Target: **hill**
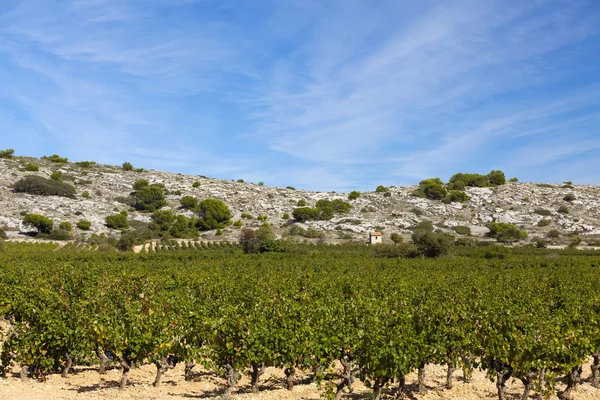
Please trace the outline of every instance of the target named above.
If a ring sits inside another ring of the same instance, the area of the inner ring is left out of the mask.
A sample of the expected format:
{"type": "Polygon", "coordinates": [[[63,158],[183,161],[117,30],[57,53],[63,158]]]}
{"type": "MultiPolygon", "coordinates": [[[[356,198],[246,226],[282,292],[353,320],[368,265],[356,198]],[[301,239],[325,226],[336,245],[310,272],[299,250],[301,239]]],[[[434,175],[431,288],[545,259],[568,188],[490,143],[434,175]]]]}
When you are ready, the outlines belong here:
{"type": "Polygon", "coordinates": [[[386,191],[362,192],[357,199],[349,200],[348,193],[317,192],[265,186],[257,184],[148,170],[134,169],[127,171],[120,166],[101,165],[93,163],[74,163],[53,156],[40,159],[25,157],[0,158],[0,227],[4,228],[10,240],[33,240],[25,234],[32,229],[22,223],[24,216],[30,213],[45,215],[53,220],[56,226],[61,222],[68,222],[75,226],[81,220],[91,221],[91,228],[85,231],[74,228],[71,235],[76,239],[87,240],[94,235],[119,236],[121,231],[108,228],[105,223],[106,216],[127,210],[132,229],[144,228],[151,220],[149,212],[137,211],[131,207],[128,198],[136,181],[143,180],[163,186],[167,205],[161,209],[190,217],[195,213],[181,208],[180,199],[186,195],[201,199],[212,198],[222,200],[231,209],[232,221],[242,221],[223,229],[223,235],[215,236],[216,230],[200,232],[201,238],[236,241],[241,227],[257,228],[265,221],[271,223],[276,234],[284,236],[290,235],[290,228],[297,226],[291,233],[299,240],[318,240],[336,243],[351,241],[367,242],[369,231],[384,231],[384,242],[390,241],[390,234],[396,232],[406,237],[410,236],[415,225],[426,220],[441,230],[460,237],[467,236],[483,239],[488,231],[488,223],[495,222],[512,223],[529,232],[527,242],[542,238],[555,245],[567,245],[574,239],[582,245],[597,245],[600,237],[600,187],[587,185],[522,183],[510,182],[495,187],[468,187],[464,189],[469,199],[465,202],[446,203],[412,195],[417,186],[390,186],[386,191]],[[73,197],[46,196],[14,191],[14,184],[26,176],[37,176],[49,179],[54,175],[56,179],[73,186],[76,193],[73,197]],[[291,213],[304,201],[308,207],[314,207],[318,200],[345,200],[352,206],[349,212],[336,214],[330,219],[295,223],[291,213]],[[32,163],[40,168],[36,171],[32,163]]]}

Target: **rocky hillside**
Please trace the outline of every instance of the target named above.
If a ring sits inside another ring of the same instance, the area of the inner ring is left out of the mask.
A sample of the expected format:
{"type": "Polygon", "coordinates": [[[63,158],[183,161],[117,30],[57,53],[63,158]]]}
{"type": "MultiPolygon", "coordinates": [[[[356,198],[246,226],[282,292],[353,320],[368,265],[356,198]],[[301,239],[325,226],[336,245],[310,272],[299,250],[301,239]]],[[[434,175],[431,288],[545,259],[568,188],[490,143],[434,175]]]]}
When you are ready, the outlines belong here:
{"type": "MultiPolygon", "coordinates": [[[[255,218],[260,215],[267,216],[277,234],[285,235],[294,221],[282,218],[286,212],[291,215],[299,200],[305,200],[308,206],[313,206],[320,199],[348,199],[348,193],[322,192],[311,192],[193,176],[152,171],[125,171],[118,166],[94,165],[87,168],[71,163],[56,163],[49,160],[23,157],[9,159],[0,159],[0,227],[4,228],[11,239],[31,239],[23,234],[26,230],[21,221],[26,213],[39,213],[52,218],[56,224],[67,220],[74,225],[83,218],[92,222],[91,230],[85,232],[74,229],[74,237],[84,239],[93,234],[119,235],[119,231],[109,229],[104,224],[106,216],[129,208],[122,201],[132,190],[133,183],[139,179],[146,179],[151,183],[163,183],[167,190],[168,208],[178,213],[193,214],[180,208],[179,198],[187,195],[199,198],[215,198],[223,200],[233,212],[233,220],[241,220],[244,226],[256,227],[263,223],[255,218]],[[25,175],[36,175],[48,178],[55,171],[62,172],[63,180],[74,185],[77,190],[75,198],[33,195],[14,192],[12,185],[25,175]],[[39,171],[26,171],[25,166],[29,161],[39,165],[39,171]],[[243,213],[250,214],[254,219],[241,218],[243,213]]],[[[409,237],[411,228],[421,221],[428,220],[441,229],[456,234],[452,228],[458,226],[471,227],[472,236],[483,237],[487,231],[486,225],[492,221],[514,223],[529,232],[529,240],[545,237],[550,230],[560,230],[561,236],[553,241],[557,243],[569,243],[569,234],[579,234],[585,244],[593,243],[600,235],[600,187],[564,184],[508,183],[494,188],[467,188],[468,202],[449,204],[412,196],[415,186],[389,187],[390,196],[380,192],[363,192],[358,199],[351,200],[352,210],[348,213],[326,221],[313,221],[300,225],[305,229],[312,228],[325,233],[326,240],[333,242],[366,241],[370,230],[384,231],[384,242],[393,231],[409,237]],[[570,193],[575,200],[563,200],[570,193]],[[543,223],[538,225],[541,219],[550,220],[543,223]],[[564,212],[557,212],[562,205],[564,212]]],[[[141,226],[150,221],[150,214],[130,210],[129,218],[141,226]]],[[[236,241],[238,229],[230,226],[219,239],[236,241]]],[[[203,238],[213,238],[214,232],[205,232],[203,238]]]]}

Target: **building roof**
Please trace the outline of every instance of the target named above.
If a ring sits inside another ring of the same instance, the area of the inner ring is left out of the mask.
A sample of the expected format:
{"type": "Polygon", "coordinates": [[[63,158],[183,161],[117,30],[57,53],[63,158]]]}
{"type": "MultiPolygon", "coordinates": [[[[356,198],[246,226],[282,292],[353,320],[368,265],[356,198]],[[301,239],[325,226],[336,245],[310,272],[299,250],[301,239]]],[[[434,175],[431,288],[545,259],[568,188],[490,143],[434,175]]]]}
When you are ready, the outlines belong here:
{"type": "Polygon", "coordinates": [[[382,233],[380,232],[371,232],[370,235],[373,236],[382,236],[382,233]]]}

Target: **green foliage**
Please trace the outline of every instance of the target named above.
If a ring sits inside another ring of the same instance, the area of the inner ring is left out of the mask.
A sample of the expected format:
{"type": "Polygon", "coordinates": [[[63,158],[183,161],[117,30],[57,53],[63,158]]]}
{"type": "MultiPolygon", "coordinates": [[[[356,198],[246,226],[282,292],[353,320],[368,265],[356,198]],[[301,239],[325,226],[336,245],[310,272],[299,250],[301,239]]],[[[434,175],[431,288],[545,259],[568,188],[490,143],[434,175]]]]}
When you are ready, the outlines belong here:
{"type": "Polygon", "coordinates": [[[443,202],[447,204],[454,202],[458,202],[462,203],[467,202],[469,198],[465,192],[458,190],[452,190],[448,192],[448,194],[443,198],[443,202]]]}
{"type": "Polygon", "coordinates": [[[39,167],[36,163],[32,162],[30,162],[26,164],[24,168],[25,168],[26,171],[35,172],[39,171],[40,168],[39,167]]]}
{"type": "Polygon", "coordinates": [[[438,257],[450,254],[453,247],[454,238],[450,235],[443,233],[427,231],[428,230],[416,230],[412,235],[412,241],[420,253],[426,257],[438,257]]]}
{"type": "Polygon", "coordinates": [[[132,171],[134,169],[132,164],[128,162],[124,162],[122,165],[123,172],[124,171],[132,171]]]}
{"type": "Polygon", "coordinates": [[[534,210],[534,213],[539,215],[546,216],[550,216],[552,215],[552,211],[546,209],[540,208],[538,208],[534,210]]]}
{"type": "Polygon", "coordinates": [[[215,233],[216,236],[220,236],[224,234],[223,233],[222,229],[217,229],[215,233]]]}
{"type": "Polygon", "coordinates": [[[297,190],[295,188],[291,186],[287,186],[286,189],[291,190],[297,190]]]}
{"type": "Polygon", "coordinates": [[[557,209],[558,214],[559,213],[564,214],[568,214],[569,212],[569,208],[567,206],[563,205],[557,209]]]}
{"type": "Polygon", "coordinates": [[[569,193],[563,197],[563,200],[569,202],[571,202],[577,199],[573,193],[569,193]]]}
{"type": "Polygon", "coordinates": [[[552,220],[548,219],[541,219],[537,224],[538,227],[544,227],[550,225],[552,222],[552,220]]]}
{"type": "Polygon", "coordinates": [[[72,225],[70,222],[64,221],[59,224],[59,229],[66,231],[68,231],[67,232],[72,230],[72,225]]]}
{"type": "Polygon", "coordinates": [[[149,186],[149,181],[146,179],[138,179],[134,182],[133,187],[133,189],[137,191],[149,186]]]}
{"type": "Polygon", "coordinates": [[[237,183],[245,183],[244,179],[239,179],[238,178],[237,183]]]}
{"type": "Polygon", "coordinates": [[[305,207],[307,204],[305,200],[304,199],[300,199],[299,201],[298,199],[297,206],[300,207],[305,207]]]}
{"type": "Polygon", "coordinates": [[[27,214],[22,221],[24,225],[32,227],[36,229],[38,233],[47,234],[51,232],[54,223],[52,219],[40,214],[27,214]]]}
{"type": "Polygon", "coordinates": [[[7,235],[4,229],[0,227],[0,239],[5,240],[7,239],[7,235]]]}
{"type": "Polygon", "coordinates": [[[432,232],[434,231],[434,227],[432,223],[430,221],[426,220],[419,222],[413,229],[413,231],[419,231],[432,232]]]}
{"type": "Polygon", "coordinates": [[[320,214],[319,210],[315,208],[305,207],[301,207],[293,210],[292,213],[293,218],[298,222],[303,222],[318,219],[320,214]]]}
{"type": "Polygon", "coordinates": [[[520,230],[515,224],[494,222],[488,225],[489,231],[488,236],[497,239],[497,241],[507,243],[516,242],[527,238],[528,234],[525,230],[520,230]]]}
{"type": "Polygon", "coordinates": [[[546,240],[538,238],[537,240],[536,238],[534,245],[535,243],[536,248],[547,248],[547,246],[548,244],[546,240]]]}
{"type": "Polygon", "coordinates": [[[197,227],[201,230],[209,230],[223,228],[230,222],[231,216],[231,211],[223,201],[209,198],[201,201],[197,209],[198,218],[197,223],[197,227]]]}
{"type": "Polygon", "coordinates": [[[393,242],[395,244],[402,243],[403,241],[403,237],[398,233],[392,233],[390,236],[390,238],[393,242]]]}
{"type": "Polygon", "coordinates": [[[57,181],[61,181],[63,180],[63,176],[62,172],[58,171],[55,171],[50,175],[50,179],[57,181]]]}
{"type": "Polygon", "coordinates": [[[283,213],[282,219],[286,220],[290,219],[290,217],[289,213],[285,212],[286,213],[283,213]]]}
{"type": "Polygon", "coordinates": [[[167,205],[167,202],[164,193],[163,189],[159,186],[155,185],[149,185],[151,186],[146,186],[134,192],[133,197],[133,202],[132,206],[139,211],[148,211],[153,212],[167,205]]]}
{"type": "Polygon", "coordinates": [[[11,148],[9,149],[0,150],[0,158],[9,159],[13,157],[14,153],[14,149],[11,148]]]}
{"type": "Polygon", "coordinates": [[[293,224],[290,228],[288,232],[289,236],[301,236],[307,238],[314,238],[316,239],[325,237],[325,233],[317,230],[313,228],[305,229],[298,225],[293,224]]]}
{"type": "Polygon", "coordinates": [[[66,157],[64,158],[56,154],[54,154],[50,156],[43,156],[42,159],[45,159],[55,163],[63,163],[63,164],[68,162],[68,160],[66,157]]]}
{"type": "Polygon", "coordinates": [[[546,235],[548,238],[553,239],[559,238],[561,236],[561,232],[560,231],[556,229],[551,229],[546,235]]]}
{"type": "Polygon", "coordinates": [[[76,225],[80,230],[87,231],[91,229],[91,222],[87,220],[81,219],[83,220],[79,220],[76,225]]]}
{"type": "Polygon", "coordinates": [[[455,226],[451,229],[454,230],[457,234],[462,235],[471,235],[471,228],[467,226],[455,226]]]}
{"type": "Polygon", "coordinates": [[[354,200],[359,198],[361,194],[360,193],[359,191],[353,191],[349,193],[348,198],[350,200],[354,200]]]}
{"type": "Polygon", "coordinates": [[[192,196],[185,196],[180,199],[180,203],[183,208],[186,209],[193,209],[197,207],[199,203],[198,199],[192,196]]]}
{"type": "Polygon", "coordinates": [[[575,236],[571,238],[569,242],[569,247],[571,248],[575,248],[581,244],[582,240],[582,238],[577,236],[575,236]]]}
{"type": "Polygon", "coordinates": [[[377,258],[415,258],[421,255],[419,251],[415,245],[411,243],[404,243],[400,242],[393,245],[383,244],[379,244],[376,246],[370,246],[373,256],[377,258]]]}
{"type": "Polygon", "coordinates": [[[268,218],[268,216],[259,214],[256,219],[260,221],[264,221],[263,222],[267,220],[268,218]]]}
{"type": "Polygon", "coordinates": [[[194,238],[198,236],[198,232],[196,226],[196,219],[187,217],[183,215],[175,215],[171,210],[156,210],[151,216],[151,221],[147,228],[153,232],[152,237],[194,238]]]}
{"type": "Polygon", "coordinates": [[[413,191],[413,195],[420,197],[424,197],[428,199],[435,200],[439,200],[443,199],[447,195],[447,191],[442,181],[438,178],[431,178],[429,179],[423,180],[419,183],[419,187],[417,190],[413,191]]]}
{"type": "Polygon", "coordinates": [[[81,193],[82,197],[90,199],[88,198],[91,198],[91,196],[88,191],[85,191],[81,193]]]}
{"type": "Polygon", "coordinates": [[[379,185],[377,186],[375,191],[379,193],[383,193],[388,192],[388,188],[382,185],[379,185]]]}
{"type": "Polygon", "coordinates": [[[415,207],[411,209],[411,212],[417,216],[421,216],[423,213],[424,212],[420,209],[415,207]]]}
{"type": "Polygon", "coordinates": [[[62,182],[31,175],[27,175],[18,181],[13,185],[13,189],[17,192],[39,195],[50,196],[58,196],[72,198],[75,196],[75,188],[67,183],[62,182]]]}
{"type": "Polygon", "coordinates": [[[255,218],[251,215],[251,214],[243,212],[242,214],[241,212],[241,218],[251,220],[255,218]]]}
{"type": "Polygon", "coordinates": [[[233,224],[234,227],[241,227],[242,225],[242,221],[240,220],[236,220],[233,224]]]}
{"type": "Polygon", "coordinates": [[[75,162],[75,165],[82,168],[90,168],[97,164],[93,161],[77,161],[79,162],[75,162]]]}
{"type": "Polygon", "coordinates": [[[449,181],[448,187],[452,190],[462,190],[466,187],[486,187],[490,186],[490,175],[493,174],[494,179],[499,180],[505,175],[500,171],[493,171],[487,175],[483,175],[475,173],[458,173],[452,176],[449,181]]]}
{"type": "Polygon", "coordinates": [[[392,196],[392,193],[388,191],[389,192],[386,192],[382,195],[386,198],[388,198],[392,196]]]}
{"type": "Polygon", "coordinates": [[[508,182],[515,183],[519,181],[517,177],[513,177],[509,179],[508,182]]]}
{"type": "Polygon", "coordinates": [[[493,170],[487,175],[490,185],[495,186],[503,185],[506,183],[506,179],[505,175],[502,171],[498,170],[493,170]]]}
{"type": "Polygon", "coordinates": [[[123,211],[121,213],[110,215],[105,218],[105,222],[107,227],[113,229],[124,230],[129,228],[129,223],[127,219],[127,212],[123,211]]]}
{"type": "Polygon", "coordinates": [[[260,186],[264,186],[264,182],[261,181],[260,183],[259,181],[257,185],[260,186]]]}
{"type": "Polygon", "coordinates": [[[199,181],[195,181],[194,183],[193,181],[192,187],[197,188],[201,186],[199,185],[201,185],[199,181]]]}

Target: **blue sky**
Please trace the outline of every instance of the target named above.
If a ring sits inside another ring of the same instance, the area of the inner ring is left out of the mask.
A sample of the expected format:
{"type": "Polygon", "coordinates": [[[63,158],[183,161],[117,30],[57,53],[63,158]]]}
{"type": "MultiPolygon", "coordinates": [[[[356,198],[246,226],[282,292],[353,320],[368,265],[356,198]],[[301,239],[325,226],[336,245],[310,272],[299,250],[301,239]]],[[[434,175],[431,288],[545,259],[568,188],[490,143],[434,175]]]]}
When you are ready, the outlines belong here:
{"type": "Polygon", "coordinates": [[[57,153],[72,160],[89,160],[118,165],[127,160],[140,167],[256,182],[316,190],[372,190],[378,185],[412,184],[434,175],[445,180],[455,172],[482,172],[497,168],[524,181],[600,184],[600,4],[597,0],[461,0],[457,1],[349,0],[5,0],[0,2],[0,148],[15,148],[18,154],[39,156],[57,153]]]}

